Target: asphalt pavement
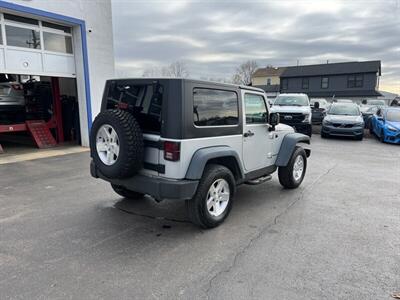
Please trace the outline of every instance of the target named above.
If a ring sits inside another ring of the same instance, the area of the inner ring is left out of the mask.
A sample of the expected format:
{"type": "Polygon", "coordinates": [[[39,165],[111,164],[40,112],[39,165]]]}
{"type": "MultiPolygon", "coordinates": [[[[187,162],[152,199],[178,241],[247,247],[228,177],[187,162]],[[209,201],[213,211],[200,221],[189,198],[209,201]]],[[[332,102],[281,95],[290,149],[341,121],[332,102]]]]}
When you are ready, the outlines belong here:
{"type": "Polygon", "coordinates": [[[148,197],[138,201],[124,199],[113,192],[108,184],[89,175],[89,156],[88,152],[0,165],[0,299],[344,299],[391,299],[390,294],[400,290],[400,146],[383,144],[372,138],[361,141],[335,139],[323,140],[316,134],[312,139],[312,151],[304,183],[296,190],[283,190],[275,174],[272,180],[261,185],[240,187],[230,216],[222,226],[212,230],[201,230],[188,222],[183,202],[166,201],[158,204],[148,197]]]}

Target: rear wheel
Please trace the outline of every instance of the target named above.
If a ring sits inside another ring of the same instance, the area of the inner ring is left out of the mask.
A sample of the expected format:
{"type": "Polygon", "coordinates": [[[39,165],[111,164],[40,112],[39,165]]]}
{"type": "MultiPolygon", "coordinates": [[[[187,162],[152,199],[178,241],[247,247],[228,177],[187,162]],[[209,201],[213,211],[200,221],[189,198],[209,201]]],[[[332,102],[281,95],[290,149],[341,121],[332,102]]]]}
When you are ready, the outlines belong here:
{"type": "Polygon", "coordinates": [[[208,165],[205,169],[202,179],[201,179],[195,195],[191,200],[187,200],[186,205],[189,217],[192,222],[197,225],[204,228],[212,228],[221,224],[229,214],[233,203],[233,198],[235,191],[235,181],[232,172],[224,166],[218,165],[208,165]]]}
{"type": "Polygon", "coordinates": [[[297,188],[302,182],[304,178],[306,170],[307,164],[307,157],[304,149],[300,147],[296,147],[296,148],[291,157],[286,167],[279,167],[278,174],[279,180],[282,186],[289,189],[297,188]]]}
{"type": "Polygon", "coordinates": [[[130,199],[139,199],[143,197],[144,195],[144,194],[129,190],[124,187],[118,185],[112,184],[111,185],[112,187],[115,192],[121,196],[130,199]]]}

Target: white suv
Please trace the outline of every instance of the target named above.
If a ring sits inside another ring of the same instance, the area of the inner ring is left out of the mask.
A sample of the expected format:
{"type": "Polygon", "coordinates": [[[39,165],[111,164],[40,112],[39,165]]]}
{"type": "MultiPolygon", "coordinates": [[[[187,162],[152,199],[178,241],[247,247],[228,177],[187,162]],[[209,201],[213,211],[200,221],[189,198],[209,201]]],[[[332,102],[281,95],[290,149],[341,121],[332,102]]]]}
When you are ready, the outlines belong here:
{"type": "Polygon", "coordinates": [[[297,132],[303,133],[311,137],[312,133],[312,113],[310,105],[310,100],[306,94],[298,93],[290,93],[286,94],[281,94],[275,99],[274,104],[272,108],[273,112],[277,112],[280,114],[282,123],[289,125],[296,129],[297,132]]]}
{"type": "Polygon", "coordinates": [[[280,183],[287,188],[297,188],[304,178],[310,149],[304,149],[301,145],[309,144],[309,137],[295,132],[291,127],[279,123],[279,114],[269,112],[264,92],[260,89],[249,87],[184,79],[159,79],[126,79],[110,80],[106,82],[101,111],[93,123],[91,134],[91,173],[93,177],[108,181],[117,193],[127,198],[138,199],[145,194],[152,196],[157,202],[166,199],[179,199],[186,200],[189,217],[193,223],[205,228],[215,227],[224,221],[231,209],[236,188],[239,184],[260,184],[270,179],[272,173],[278,170],[280,183]]]}

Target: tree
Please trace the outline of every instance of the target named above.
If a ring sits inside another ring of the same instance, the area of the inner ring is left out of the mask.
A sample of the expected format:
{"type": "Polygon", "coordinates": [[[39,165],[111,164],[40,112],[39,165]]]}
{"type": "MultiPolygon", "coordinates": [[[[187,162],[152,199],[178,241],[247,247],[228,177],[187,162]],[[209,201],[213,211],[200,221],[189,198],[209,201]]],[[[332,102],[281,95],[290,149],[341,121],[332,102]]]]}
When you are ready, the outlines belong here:
{"type": "Polygon", "coordinates": [[[253,73],[254,73],[258,66],[257,67],[257,62],[253,60],[250,60],[243,63],[238,67],[236,69],[235,73],[232,78],[233,83],[238,84],[244,85],[248,85],[251,84],[251,78],[253,73]]]}
{"type": "Polygon", "coordinates": [[[142,77],[171,77],[176,78],[178,77],[185,78],[189,76],[189,72],[187,68],[185,63],[181,61],[176,61],[167,66],[161,67],[154,67],[146,69],[143,73],[142,77]]]}

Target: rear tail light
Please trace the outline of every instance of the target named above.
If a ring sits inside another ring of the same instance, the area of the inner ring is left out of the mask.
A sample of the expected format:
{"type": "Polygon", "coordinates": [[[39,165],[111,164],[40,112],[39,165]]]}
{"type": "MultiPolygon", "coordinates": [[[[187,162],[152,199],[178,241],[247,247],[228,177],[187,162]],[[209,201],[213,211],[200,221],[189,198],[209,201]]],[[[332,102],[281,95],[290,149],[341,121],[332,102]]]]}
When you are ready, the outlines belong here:
{"type": "Polygon", "coordinates": [[[164,158],[165,160],[174,161],[179,161],[180,159],[180,143],[178,142],[165,141],[164,144],[164,158]]]}

